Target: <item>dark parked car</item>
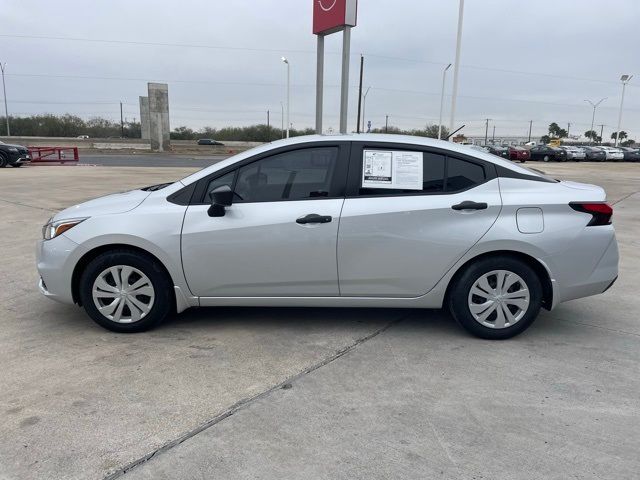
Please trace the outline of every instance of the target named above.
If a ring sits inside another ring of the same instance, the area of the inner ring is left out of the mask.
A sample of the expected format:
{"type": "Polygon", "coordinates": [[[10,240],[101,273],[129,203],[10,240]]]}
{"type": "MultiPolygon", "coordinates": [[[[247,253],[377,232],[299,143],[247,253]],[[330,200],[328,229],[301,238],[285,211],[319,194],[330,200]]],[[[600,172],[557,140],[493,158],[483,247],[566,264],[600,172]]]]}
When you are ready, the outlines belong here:
{"type": "Polygon", "coordinates": [[[635,162],[640,161],[640,149],[636,148],[626,147],[618,147],[623,151],[624,157],[624,161],[631,161],[635,162]]]}
{"type": "Polygon", "coordinates": [[[6,144],[0,141],[0,168],[7,167],[5,166],[19,167],[31,161],[31,157],[27,148],[23,146],[18,145],[6,144]]]}
{"type": "Polygon", "coordinates": [[[567,156],[564,150],[546,145],[538,145],[533,147],[529,151],[531,160],[541,160],[546,162],[551,161],[567,161],[567,156]]]}
{"type": "Polygon", "coordinates": [[[197,143],[199,145],[221,146],[224,146],[224,144],[220,142],[216,141],[212,139],[199,139],[197,143]]]}
{"type": "Polygon", "coordinates": [[[606,153],[600,149],[595,147],[589,146],[581,146],[585,151],[587,161],[606,161],[606,153]]]}
{"type": "Polygon", "coordinates": [[[509,152],[508,148],[500,146],[494,145],[485,145],[485,148],[491,153],[498,156],[509,159],[509,152]]]}
{"type": "Polygon", "coordinates": [[[509,159],[513,161],[519,161],[522,163],[530,159],[530,154],[529,150],[519,146],[508,146],[509,159]]]}

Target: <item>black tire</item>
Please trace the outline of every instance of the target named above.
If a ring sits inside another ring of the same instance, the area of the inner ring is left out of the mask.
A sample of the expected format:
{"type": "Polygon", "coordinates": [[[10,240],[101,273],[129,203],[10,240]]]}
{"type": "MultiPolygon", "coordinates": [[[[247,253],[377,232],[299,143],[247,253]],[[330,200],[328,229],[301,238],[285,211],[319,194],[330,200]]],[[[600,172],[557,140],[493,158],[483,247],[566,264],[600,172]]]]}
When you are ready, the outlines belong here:
{"type": "Polygon", "coordinates": [[[452,315],[461,326],[470,333],[483,339],[500,340],[511,338],[525,331],[536,319],[542,304],[542,287],[539,277],[531,267],[521,260],[508,256],[497,256],[480,259],[471,264],[462,272],[454,278],[454,282],[448,296],[448,306],[452,315]],[[473,317],[469,307],[469,293],[474,284],[481,276],[495,270],[505,270],[517,274],[525,282],[530,295],[528,307],[523,317],[512,325],[501,329],[491,328],[483,325],[473,317]]]}
{"type": "Polygon", "coordinates": [[[109,330],[120,333],[132,333],[145,331],[155,327],[163,321],[171,313],[175,310],[172,282],[163,268],[156,260],[149,256],[131,250],[119,249],[100,254],[87,265],[80,278],[79,291],[82,304],[88,314],[96,323],[109,330]],[[152,284],[155,296],[152,306],[148,313],[139,320],[131,323],[119,323],[104,316],[98,309],[94,301],[92,294],[93,285],[97,277],[108,268],[120,265],[132,267],[146,275],[152,284]]]}
{"type": "Polygon", "coordinates": [[[6,167],[7,163],[8,163],[6,158],[4,154],[0,153],[0,168],[2,168],[6,167]]]}
{"type": "Polygon", "coordinates": [[[22,166],[22,164],[20,163],[15,163],[10,165],[12,166],[10,167],[18,168],[22,166]]]}

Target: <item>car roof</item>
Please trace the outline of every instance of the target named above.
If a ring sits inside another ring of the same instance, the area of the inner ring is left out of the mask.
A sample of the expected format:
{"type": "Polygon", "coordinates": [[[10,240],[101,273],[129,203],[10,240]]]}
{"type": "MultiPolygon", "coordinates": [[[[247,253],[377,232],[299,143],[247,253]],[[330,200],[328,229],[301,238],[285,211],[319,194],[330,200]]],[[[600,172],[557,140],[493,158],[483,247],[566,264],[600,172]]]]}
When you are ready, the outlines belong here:
{"type": "Polygon", "coordinates": [[[270,142],[240,153],[206,168],[183,179],[181,183],[189,184],[230,165],[256,155],[270,151],[274,149],[288,146],[303,145],[309,143],[335,142],[337,141],[400,144],[412,145],[442,149],[480,159],[528,176],[538,175],[530,170],[519,166],[509,160],[503,159],[490,153],[471,148],[467,145],[462,145],[448,141],[416,136],[391,134],[372,134],[368,133],[360,134],[352,133],[350,134],[324,135],[312,135],[292,137],[288,139],[283,139],[270,142]]]}

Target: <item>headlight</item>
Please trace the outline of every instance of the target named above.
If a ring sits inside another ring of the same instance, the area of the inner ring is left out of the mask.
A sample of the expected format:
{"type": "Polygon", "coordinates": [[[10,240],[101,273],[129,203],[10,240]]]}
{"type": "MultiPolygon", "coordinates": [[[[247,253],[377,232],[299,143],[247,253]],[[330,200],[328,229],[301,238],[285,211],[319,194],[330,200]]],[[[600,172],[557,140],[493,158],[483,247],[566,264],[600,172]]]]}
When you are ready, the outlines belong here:
{"type": "Polygon", "coordinates": [[[80,218],[60,220],[51,222],[51,219],[43,226],[42,230],[43,240],[50,240],[56,237],[77,225],[87,219],[88,217],[80,218]]]}

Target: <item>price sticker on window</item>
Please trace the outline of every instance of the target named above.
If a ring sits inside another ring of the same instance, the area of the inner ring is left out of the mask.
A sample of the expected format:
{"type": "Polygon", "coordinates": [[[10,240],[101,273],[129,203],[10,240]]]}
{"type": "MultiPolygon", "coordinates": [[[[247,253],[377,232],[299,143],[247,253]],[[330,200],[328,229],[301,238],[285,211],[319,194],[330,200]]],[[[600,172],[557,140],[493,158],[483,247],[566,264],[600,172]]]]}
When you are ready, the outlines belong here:
{"type": "Polygon", "coordinates": [[[411,190],[422,190],[423,186],[423,152],[399,151],[364,150],[363,154],[362,177],[362,188],[381,188],[411,190]]]}

